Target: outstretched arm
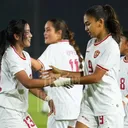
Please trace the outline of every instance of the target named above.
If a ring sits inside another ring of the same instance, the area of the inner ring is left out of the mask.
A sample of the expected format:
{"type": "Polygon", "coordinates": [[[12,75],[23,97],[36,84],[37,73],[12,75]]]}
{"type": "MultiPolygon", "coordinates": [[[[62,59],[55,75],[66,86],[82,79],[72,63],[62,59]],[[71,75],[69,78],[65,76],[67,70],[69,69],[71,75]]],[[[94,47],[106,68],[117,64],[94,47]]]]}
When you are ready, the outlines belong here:
{"type": "Polygon", "coordinates": [[[70,78],[56,79],[58,80],[54,81],[54,85],[58,87],[61,86],[69,86],[73,84],[79,84],[77,85],[82,84],[91,84],[99,82],[102,78],[103,76],[106,72],[106,70],[101,69],[97,67],[96,68],[96,69],[94,73],[92,74],[80,77],[74,77],[66,76],[70,78]]]}
{"type": "Polygon", "coordinates": [[[36,88],[40,88],[51,85],[51,83],[52,85],[54,80],[55,82],[55,78],[43,79],[33,79],[29,78],[25,71],[23,70],[15,74],[16,77],[21,83],[22,84],[27,88],[29,89],[36,88]]]}
{"type": "Polygon", "coordinates": [[[83,76],[83,72],[73,72],[59,69],[53,66],[49,66],[52,68],[52,72],[58,74],[62,75],[60,76],[65,76],[65,75],[72,78],[73,77],[79,77],[83,76]]]}
{"type": "Polygon", "coordinates": [[[96,69],[94,73],[92,74],[81,77],[71,78],[71,83],[78,84],[90,84],[99,82],[102,78],[106,72],[106,70],[98,68],[97,66],[96,69]]]}

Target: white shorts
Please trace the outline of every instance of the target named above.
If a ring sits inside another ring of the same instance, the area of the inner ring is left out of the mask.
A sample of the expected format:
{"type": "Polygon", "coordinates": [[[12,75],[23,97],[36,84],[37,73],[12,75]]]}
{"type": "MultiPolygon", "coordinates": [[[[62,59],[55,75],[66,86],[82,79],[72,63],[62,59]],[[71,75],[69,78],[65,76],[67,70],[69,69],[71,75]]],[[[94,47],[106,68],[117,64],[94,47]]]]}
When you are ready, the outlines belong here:
{"type": "Polygon", "coordinates": [[[77,121],[82,123],[90,128],[124,128],[124,121],[123,116],[118,113],[117,114],[109,115],[107,115],[95,117],[91,115],[80,115],[78,119],[79,120],[77,121]]]}
{"type": "Polygon", "coordinates": [[[54,114],[53,114],[48,117],[47,128],[68,128],[68,126],[73,127],[71,128],[75,128],[76,122],[78,120],[56,120],[54,114]]]}
{"type": "Polygon", "coordinates": [[[37,128],[37,127],[33,121],[30,115],[26,112],[21,112],[10,109],[5,108],[1,107],[0,108],[0,127],[3,128],[37,128]]]}

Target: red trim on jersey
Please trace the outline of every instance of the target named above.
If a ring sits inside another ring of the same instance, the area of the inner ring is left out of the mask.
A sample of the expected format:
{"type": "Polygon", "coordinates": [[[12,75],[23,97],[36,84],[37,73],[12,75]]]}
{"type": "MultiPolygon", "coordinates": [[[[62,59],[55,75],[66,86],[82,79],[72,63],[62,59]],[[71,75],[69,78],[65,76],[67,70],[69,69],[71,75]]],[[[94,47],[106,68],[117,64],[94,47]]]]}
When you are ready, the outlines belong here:
{"type": "Polygon", "coordinates": [[[19,53],[17,52],[15,47],[11,45],[11,46],[15,52],[21,59],[26,60],[26,58],[19,55],[19,53]]]}
{"type": "Polygon", "coordinates": [[[97,65],[97,67],[107,71],[109,71],[109,70],[99,65],[97,65]]]}
{"type": "Polygon", "coordinates": [[[126,55],[123,59],[124,62],[127,63],[128,63],[128,60],[126,60],[126,55]]]}
{"type": "Polygon", "coordinates": [[[104,39],[99,42],[95,42],[94,45],[95,46],[99,45],[101,43],[106,40],[110,35],[111,37],[111,34],[108,34],[104,39]]]}
{"type": "Polygon", "coordinates": [[[37,62],[38,60],[41,65],[43,69],[44,68],[45,71],[45,67],[43,63],[38,59],[37,58],[37,62]]]}

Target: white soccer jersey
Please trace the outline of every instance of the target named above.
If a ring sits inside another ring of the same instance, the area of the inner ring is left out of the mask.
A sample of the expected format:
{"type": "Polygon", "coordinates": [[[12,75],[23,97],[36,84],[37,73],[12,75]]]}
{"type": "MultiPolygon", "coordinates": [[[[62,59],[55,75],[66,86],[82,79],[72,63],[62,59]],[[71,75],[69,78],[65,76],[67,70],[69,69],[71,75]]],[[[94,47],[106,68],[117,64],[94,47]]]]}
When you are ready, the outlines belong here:
{"type": "Polygon", "coordinates": [[[121,56],[120,63],[120,67],[119,80],[119,86],[123,95],[124,96],[128,95],[128,62],[126,59],[125,61],[125,56],[123,56],[122,58],[121,56]]]}
{"type": "Polygon", "coordinates": [[[30,78],[32,76],[31,65],[31,60],[29,54],[27,52],[23,51],[25,58],[20,57],[17,53],[14,47],[9,46],[5,52],[2,59],[1,70],[1,78],[0,89],[1,87],[0,94],[0,106],[2,106],[6,108],[13,109],[19,111],[26,112],[28,108],[28,89],[26,88],[16,79],[15,74],[20,71],[23,70],[24,70],[30,78]]]}
{"type": "MultiPolygon", "coordinates": [[[[78,116],[80,111],[80,105],[82,97],[82,90],[83,86],[81,85],[79,86],[74,86],[73,88],[69,89],[68,89],[64,87],[55,87],[51,88],[51,95],[55,104],[56,111],[56,115],[55,116],[56,120],[66,120],[77,119],[78,116]]],[[[44,52],[39,58],[39,59],[45,66],[46,67],[50,65],[52,65],[60,69],[71,71],[79,71],[79,64],[78,57],[74,49],[69,43],[68,41],[64,40],[64,41],[53,44],[50,44],[44,52]]]]}
{"type": "MultiPolygon", "coordinates": [[[[98,83],[91,84],[89,85],[84,97],[85,99],[85,101],[83,101],[83,104],[86,104],[86,100],[87,100],[91,107],[95,116],[105,115],[107,114],[111,114],[116,110],[114,109],[118,109],[120,113],[124,114],[121,96],[120,90],[118,84],[118,75],[120,64],[120,53],[118,45],[112,37],[111,35],[108,35],[103,41],[96,43],[95,42],[96,39],[94,38],[89,41],[87,47],[85,58],[85,71],[86,75],[93,74],[96,68],[96,67],[100,68],[106,71],[106,73],[98,83]]],[[[87,108],[84,108],[83,106],[83,110],[87,108]]]]}
{"type": "MultiPolygon", "coordinates": [[[[126,97],[124,96],[128,95],[128,62],[126,59],[125,61],[125,56],[123,56],[122,58],[121,56],[120,62],[120,66],[119,81],[119,86],[121,90],[122,94],[122,97],[126,97]]],[[[128,104],[125,108],[125,123],[124,124],[128,126],[128,104]]]]}

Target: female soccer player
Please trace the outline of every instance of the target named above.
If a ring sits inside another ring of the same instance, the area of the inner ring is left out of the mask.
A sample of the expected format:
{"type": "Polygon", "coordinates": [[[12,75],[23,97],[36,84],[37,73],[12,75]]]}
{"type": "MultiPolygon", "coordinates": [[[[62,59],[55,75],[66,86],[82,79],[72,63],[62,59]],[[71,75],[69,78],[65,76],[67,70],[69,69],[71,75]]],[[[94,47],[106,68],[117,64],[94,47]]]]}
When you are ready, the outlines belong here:
{"type": "Polygon", "coordinates": [[[36,89],[52,84],[55,79],[42,79],[44,80],[36,79],[32,79],[31,63],[31,59],[28,53],[24,51],[24,48],[29,47],[30,47],[32,35],[30,31],[30,27],[28,23],[24,20],[11,20],[6,29],[0,32],[0,59],[1,57],[0,64],[0,116],[0,127],[3,128],[36,128],[36,126],[27,112],[28,106],[28,91],[32,92],[33,94],[42,99],[47,100],[49,100],[48,99],[47,95],[42,92],[41,89],[36,89]]]}
{"type": "Polygon", "coordinates": [[[124,126],[124,128],[127,128],[128,126],[128,31],[124,31],[122,37],[121,35],[120,50],[121,55],[123,55],[120,60],[120,69],[119,80],[119,84],[122,94],[123,98],[123,102],[125,111],[124,126]]]}
{"type": "Polygon", "coordinates": [[[123,109],[121,93],[118,84],[118,77],[120,66],[120,53],[118,44],[120,41],[120,37],[121,33],[120,24],[115,13],[114,9],[109,5],[95,5],[88,9],[84,15],[84,19],[85,29],[91,37],[92,38],[88,43],[86,51],[85,60],[85,76],[81,76],[80,73],[76,73],[55,69],[54,70],[62,75],[67,74],[70,78],[66,80],[68,81],[64,81],[60,79],[55,82],[56,86],[62,86],[66,84],[88,84],[88,88],[84,95],[84,96],[81,107],[81,111],[77,121],[76,128],[123,128],[124,111],[123,109]]]}
{"type": "MultiPolygon", "coordinates": [[[[48,20],[45,25],[45,31],[44,33],[45,43],[49,45],[42,55],[37,59],[44,65],[45,69],[46,69],[50,68],[47,66],[52,65],[59,67],[61,69],[71,71],[77,71],[82,70],[82,57],[78,47],[77,46],[73,37],[74,37],[74,35],[69,29],[65,21],[58,19],[51,19],[53,20],[48,20]],[[80,65],[80,69],[79,67],[80,65]]],[[[53,100],[55,105],[55,109],[56,111],[55,115],[52,115],[48,117],[48,128],[67,128],[69,125],[69,128],[74,128],[76,123],[76,118],[77,120],[80,110],[80,105],[82,98],[82,91],[83,85],[78,86],[74,85],[74,87],[69,89],[68,89],[64,87],[56,88],[57,87],[47,89],[49,94],[53,100]]]]}

